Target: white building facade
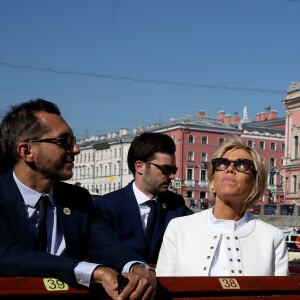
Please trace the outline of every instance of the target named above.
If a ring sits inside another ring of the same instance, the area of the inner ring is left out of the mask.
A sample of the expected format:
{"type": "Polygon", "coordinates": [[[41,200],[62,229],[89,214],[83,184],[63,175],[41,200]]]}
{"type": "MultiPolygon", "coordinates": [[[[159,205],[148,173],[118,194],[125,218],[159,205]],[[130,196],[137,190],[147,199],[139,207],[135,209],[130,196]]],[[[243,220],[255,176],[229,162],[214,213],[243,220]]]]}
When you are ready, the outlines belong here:
{"type": "Polygon", "coordinates": [[[133,176],[127,165],[127,158],[128,152],[131,142],[135,136],[135,135],[141,131],[135,129],[132,133],[123,130],[118,133],[111,133],[104,137],[99,137],[78,142],[78,146],[80,149],[80,153],[75,158],[75,165],[73,171],[73,177],[67,182],[69,183],[79,185],[85,188],[93,195],[102,195],[119,189],[126,186],[129,182],[133,180],[133,176]]]}

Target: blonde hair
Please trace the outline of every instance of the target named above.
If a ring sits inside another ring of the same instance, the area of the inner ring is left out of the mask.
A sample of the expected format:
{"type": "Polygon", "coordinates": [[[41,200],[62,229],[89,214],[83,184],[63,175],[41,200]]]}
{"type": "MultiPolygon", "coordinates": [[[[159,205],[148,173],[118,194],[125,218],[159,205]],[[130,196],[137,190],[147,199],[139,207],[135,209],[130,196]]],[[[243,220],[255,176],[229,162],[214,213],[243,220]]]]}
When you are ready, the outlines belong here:
{"type": "MultiPolygon", "coordinates": [[[[259,199],[262,195],[264,191],[266,186],[267,172],[264,160],[262,156],[253,148],[246,146],[240,138],[236,137],[236,138],[230,140],[222,144],[213,155],[212,159],[223,157],[225,153],[231,150],[235,150],[239,149],[247,151],[251,156],[254,163],[254,167],[255,169],[253,173],[255,177],[255,186],[253,190],[250,194],[245,200],[246,204],[246,209],[259,199]]],[[[208,176],[210,192],[215,195],[211,188],[211,184],[214,176],[214,171],[211,161],[208,168],[208,176]]]]}

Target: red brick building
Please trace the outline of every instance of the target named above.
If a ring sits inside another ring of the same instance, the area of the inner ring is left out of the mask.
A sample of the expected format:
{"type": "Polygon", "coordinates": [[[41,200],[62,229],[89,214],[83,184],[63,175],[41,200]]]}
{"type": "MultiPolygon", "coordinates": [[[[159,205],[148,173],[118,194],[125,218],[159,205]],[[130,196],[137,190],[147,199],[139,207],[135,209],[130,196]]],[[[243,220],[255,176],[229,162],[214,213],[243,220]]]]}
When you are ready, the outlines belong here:
{"type": "Polygon", "coordinates": [[[276,111],[272,111],[271,108],[266,108],[264,112],[257,115],[256,121],[251,122],[247,116],[247,108],[245,107],[242,121],[236,112],[233,116],[226,115],[224,111],[218,112],[215,119],[206,117],[204,111],[201,111],[196,115],[173,120],[168,124],[155,129],[155,131],[169,134],[174,140],[176,144],[176,163],[178,167],[177,177],[174,186],[177,192],[192,199],[203,200],[207,201],[211,198],[209,192],[207,174],[207,164],[220,144],[236,135],[241,137],[247,145],[255,148],[264,156],[268,170],[268,185],[262,201],[266,203],[267,201],[276,202],[283,201],[283,181],[281,173],[285,146],[285,118],[278,118],[276,111]]]}

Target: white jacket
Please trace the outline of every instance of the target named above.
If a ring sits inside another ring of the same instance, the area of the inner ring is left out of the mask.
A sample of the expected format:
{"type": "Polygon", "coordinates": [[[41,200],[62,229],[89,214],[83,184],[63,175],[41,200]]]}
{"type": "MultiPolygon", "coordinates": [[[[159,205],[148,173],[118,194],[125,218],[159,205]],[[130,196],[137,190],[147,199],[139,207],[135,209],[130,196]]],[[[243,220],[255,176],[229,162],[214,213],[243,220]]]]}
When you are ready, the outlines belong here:
{"type": "MultiPolygon", "coordinates": [[[[157,276],[209,276],[209,273],[215,252],[222,234],[214,230],[208,225],[207,218],[207,214],[209,210],[207,210],[188,216],[175,218],[171,220],[165,232],[164,237],[156,267],[156,272],[157,276]]],[[[223,234],[223,238],[226,246],[228,270],[231,276],[284,276],[288,275],[288,253],[285,238],[281,230],[271,225],[260,220],[249,214],[248,219],[248,223],[242,229],[232,232],[223,234]]]]}

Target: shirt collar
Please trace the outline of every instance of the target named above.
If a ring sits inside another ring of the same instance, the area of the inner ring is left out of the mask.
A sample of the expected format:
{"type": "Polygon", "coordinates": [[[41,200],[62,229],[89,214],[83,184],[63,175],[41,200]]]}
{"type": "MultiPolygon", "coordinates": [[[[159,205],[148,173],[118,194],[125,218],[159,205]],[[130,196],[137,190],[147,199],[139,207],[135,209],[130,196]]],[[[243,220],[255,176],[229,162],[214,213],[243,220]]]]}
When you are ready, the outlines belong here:
{"type": "Polygon", "coordinates": [[[22,183],[16,176],[14,172],[13,171],[13,176],[17,186],[24,200],[24,203],[29,206],[34,208],[36,205],[41,195],[48,195],[49,198],[52,205],[53,205],[53,189],[52,187],[49,193],[42,194],[30,188],[22,183]]]}
{"type": "MultiPolygon", "coordinates": [[[[132,185],[133,187],[133,191],[137,201],[138,205],[144,204],[146,201],[150,200],[148,196],[146,196],[143,192],[138,189],[134,181],[132,185]]],[[[153,200],[157,201],[158,196],[156,196],[153,200]]]]}
{"type": "Polygon", "coordinates": [[[213,209],[210,209],[207,215],[209,225],[215,229],[222,232],[231,232],[239,230],[245,226],[247,224],[248,220],[248,215],[246,212],[244,215],[240,220],[236,221],[232,220],[228,220],[218,219],[213,215],[213,209]]]}

